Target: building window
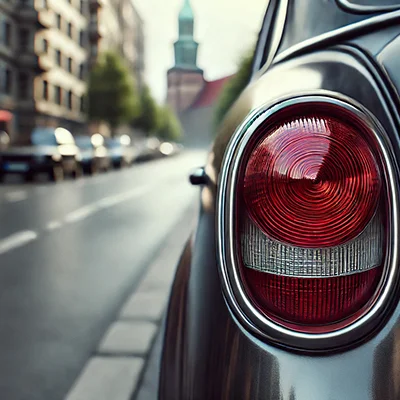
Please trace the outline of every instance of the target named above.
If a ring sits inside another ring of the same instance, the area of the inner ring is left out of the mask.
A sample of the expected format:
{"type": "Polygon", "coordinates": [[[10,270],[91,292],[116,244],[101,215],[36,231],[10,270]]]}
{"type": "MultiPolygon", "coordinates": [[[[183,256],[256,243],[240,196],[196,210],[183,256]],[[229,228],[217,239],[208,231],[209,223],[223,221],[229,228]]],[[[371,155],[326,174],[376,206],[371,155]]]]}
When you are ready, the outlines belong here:
{"type": "Polygon", "coordinates": [[[10,95],[12,91],[12,71],[8,68],[4,69],[6,70],[0,70],[0,92],[2,92],[8,95],[10,95]]]}
{"type": "Polygon", "coordinates": [[[84,79],[85,68],[84,64],[81,64],[79,67],[79,79],[82,80],[84,79]]]}
{"type": "Polygon", "coordinates": [[[72,24],[70,23],[68,23],[67,28],[67,33],[70,38],[74,37],[73,36],[72,29],[73,31],[72,24]]]}
{"type": "Polygon", "coordinates": [[[43,39],[42,47],[43,53],[48,53],[49,47],[49,43],[47,39],[43,39]]]}
{"type": "Polygon", "coordinates": [[[98,49],[97,44],[92,44],[90,48],[91,55],[92,57],[96,57],[98,52],[98,49]]]}
{"type": "Polygon", "coordinates": [[[47,81],[43,81],[43,94],[42,92],[43,98],[44,100],[48,100],[49,98],[49,85],[47,81]]]}
{"type": "Polygon", "coordinates": [[[90,18],[90,23],[94,25],[97,25],[98,21],[98,15],[96,11],[95,13],[91,13],[90,18]]]}
{"type": "Polygon", "coordinates": [[[62,25],[61,16],[62,15],[58,14],[56,16],[56,21],[57,29],[61,30],[62,29],[62,25]]]}
{"type": "Polygon", "coordinates": [[[13,78],[12,72],[11,70],[7,68],[5,71],[5,77],[4,88],[4,92],[9,95],[12,93],[12,76],[13,78]]]}
{"type": "Polygon", "coordinates": [[[57,65],[62,66],[62,55],[60,50],[56,50],[56,61],[57,65]]]}
{"type": "Polygon", "coordinates": [[[85,0],[80,0],[80,13],[83,14],[85,13],[85,0]]]}
{"type": "Polygon", "coordinates": [[[19,46],[20,50],[27,50],[29,46],[30,34],[29,30],[25,28],[20,28],[19,31],[19,46]]]}
{"type": "Polygon", "coordinates": [[[67,69],[69,73],[72,73],[73,71],[73,62],[72,58],[69,57],[67,63],[67,69]]]}
{"type": "Polygon", "coordinates": [[[27,73],[23,72],[21,72],[20,74],[19,72],[18,83],[18,95],[19,99],[27,99],[29,95],[29,76],[27,73]]]}
{"type": "Polygon", "coordinates": [[[62,103],[62,90],[60,86],[55,86],[55,103],[59,105],[63,104],[62,103]]]}
{"type": "Polygon", "coordinates": [[[80,112],[84,113],[86,109],[85,98],[83,95],[80,99],[80,112]]]}
{"type": "Polygon", "coordinates": [[[79,45],[82,47],[86,46],[85,45],[85,35],[84,31],[80,31],[79,36],[79,45]]]}
{"type": "Polygon", "coordinates": [[[68,91],[67,98],[67,106],[69,110],[72,110],[73,106],[73,95],[72,91],[68,91]]]}
{"type": "Polygon", "coordinates": [[[8,22],[4,22],[4,45],[8,47],[12,46],[11,45],[12,36],[11,29],[11,24],[8,22]]]}

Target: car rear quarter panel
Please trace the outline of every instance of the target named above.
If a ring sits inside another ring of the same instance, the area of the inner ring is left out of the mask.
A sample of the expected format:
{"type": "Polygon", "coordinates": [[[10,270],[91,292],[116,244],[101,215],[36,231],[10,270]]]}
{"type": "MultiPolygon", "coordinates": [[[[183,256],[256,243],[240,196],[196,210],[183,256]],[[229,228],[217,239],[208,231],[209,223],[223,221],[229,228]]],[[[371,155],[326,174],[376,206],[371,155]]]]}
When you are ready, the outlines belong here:
{"type": "MultiPolygon", "coordinates": [[[[272,68],[263,76],[249,86],[231,111],[220,131],[210,155],[206,170],[211,181],[201,189],[201,210],[196,234],[188,244],[178,268],[169,306],[160,384],[160,399],[218,399],[346,400],[392,400],[400,398],[400,331],[398,298],[394,295],[391,313],[382,325],[360,344],[345,351],[322,355],[302,354],[279,348],[250,334],[235,319],[225,302],[218,273],[215,244],[215,208],[218,179],[224,153],[230,139],[238,126],[250,111],[261,105],[289,96],[305,94],[337,93],[355,100],[371,111],[384,127],[391,140],[395,154],[399,155],[398,131],[399,127],[396,109],[398,103],[393,84],[385,80],[388,76],[374,73],[374,62],[369,63],[362,52],[345,47],[320,51],[284,62],[272,68]]],[[[391,63],[386,56],[386,66],[391,63]]]]}

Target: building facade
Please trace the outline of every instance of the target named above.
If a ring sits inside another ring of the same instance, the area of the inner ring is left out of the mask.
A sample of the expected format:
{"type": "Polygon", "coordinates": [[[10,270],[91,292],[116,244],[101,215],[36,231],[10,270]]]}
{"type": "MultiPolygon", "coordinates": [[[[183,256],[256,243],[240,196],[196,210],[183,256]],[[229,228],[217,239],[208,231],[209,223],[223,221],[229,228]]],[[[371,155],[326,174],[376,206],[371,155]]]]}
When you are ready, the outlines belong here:
{"type": "Polygon", "coordinates": [[[89,132],[85,114],[85,100],[88,72],[102,50],[118,50],[130,69],[137,77],[138,84],[143,86],[144,64],[144,44],[143,23],[131,0],[0,0],[0,131],[5,130],[10,135],[12,143],[21,144],[28,144],[32,130],[36,126],[61,126],[79,134],[89,132]]]}
{"type": "Polygon", "coordinates": [[[167,104],[175,111],[179,118],[183,128],[184,134],[183,140],[186,146],[191,147],[203,147],[208,145],[213,139],[215,106],[224,87],[228,82],[232,76],[223,77],[217,80],[209,81],[205,80],[203,70],[198,67],[197,62],[198,43],[194,40],[194,14],[189,0],[184,0],[183,8],[181,9],[178,22],[179,28],[179,36],[174,45],[175,59],[175,64],[167,73],[167,104]]]}
{"type": "Polygon", "coordinates": [[[131,0],[93,0],[91,4],[90,11],[89,38],[90,36],[89,58],[89,62],[92,66],[96,62],[98,55],[105,51],[112,50],[117,52],[124,60],[130,71],[135,75],[138,86],[142,87],[144,80],[144,24],[136,8],[131,0]]]}
{"type": "Polygon", "coordinates": [[[184,4],[179,15],[179,36],[174,45],[175,57],[175,64],[172,68],[168,70],[167,77],[167,102],[173,110],[179,113],[190,107],[204,86],[204,76],[203,72],[197,65],[197,54],[199,45],[194,38],[194,15],[189,0],[184,0],[184,4]]]}
{"type": "Polygon", "coordinates": [[[0,42],[0,110],[7,111],[13,116],[9,121],[0,121],[0,129],[7,130],[14,143],[28,143],[32,128],[37,125],[54,126],[63,126],[73,131],[83,128],[85,121],[83,110],[83,99],[86,89],[85,81],[87,18],[87,0],[0,0],[0,42]]]}

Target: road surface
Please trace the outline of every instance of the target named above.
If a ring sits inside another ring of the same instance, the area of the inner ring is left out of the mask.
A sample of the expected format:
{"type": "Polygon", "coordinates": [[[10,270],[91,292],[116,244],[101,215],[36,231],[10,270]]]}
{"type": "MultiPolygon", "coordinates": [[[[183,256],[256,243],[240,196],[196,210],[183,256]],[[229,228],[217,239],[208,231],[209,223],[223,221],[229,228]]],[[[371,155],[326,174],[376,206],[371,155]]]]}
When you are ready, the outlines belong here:
{"type": "Polygon", "coordinates": [[[121,306],[159,249],[190,202],[196,201],[197,190],[189,185],[187,177],[191,169],[204,163],[204,152],[187,151],[176,157],[136,165],[128,169],[62,183],[10,184],[0,185],[0,399],[15,400],[54,400],[63,399],[121,306]]]}

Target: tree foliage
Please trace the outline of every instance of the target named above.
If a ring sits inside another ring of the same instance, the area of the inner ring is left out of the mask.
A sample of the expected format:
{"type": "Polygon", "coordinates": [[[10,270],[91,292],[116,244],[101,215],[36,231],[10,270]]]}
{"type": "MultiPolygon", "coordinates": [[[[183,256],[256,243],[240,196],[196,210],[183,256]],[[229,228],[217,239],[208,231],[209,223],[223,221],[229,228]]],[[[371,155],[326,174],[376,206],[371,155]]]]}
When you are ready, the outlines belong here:
{"type": "Polygon", "coordinates": [[[138,116],[134,119],[133,124],[136,128],[141,129],[149,135],[153,133],[158,129],[159,123],[159,113],[157,104],[153,98],[151,94],[150,90],[146,84],[141,91],[139,100],[140,104],[140,112],[138,116]]]}
{"type": "Polygon", "coordinates": [[[168,106],[164,106],[159,109],[159,125],[156,133],[159,138],[163,140],[177,141],[181,138],[182,134],[182,127],[176,115],[168,106]]]}
{"type": "Polygon", "coordinates": [[[112,128],[116,128],[120,124],[132,121],[137,115],[139,111],[138,99],[135,90],[135,85],[134,80],[128,69],[121,58],[116,54],[112,52],[106,52],[100,58],[92,70],[89,78],[88,93],[88,116],[91,121],[103,121],[108,123],[112,128]]]}
{"type": "Polygon", "coordinates": [[[233,104],[237,99],[245,88],[249,82],[251,78],[252,64],[253,63],[254,51],[250,51],[246,56],[244,56],[241,60],[239,64],[238,71],[235,76],[230,79],[223,89],[223,90],[218,101],[214,117],[215,126],[218,126],[222,121],[229,110],[233,104]]]}

